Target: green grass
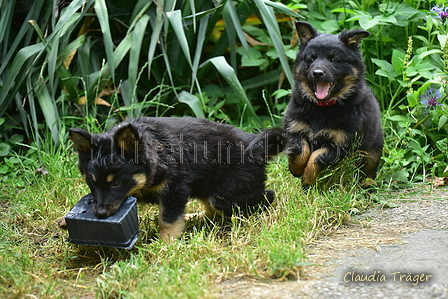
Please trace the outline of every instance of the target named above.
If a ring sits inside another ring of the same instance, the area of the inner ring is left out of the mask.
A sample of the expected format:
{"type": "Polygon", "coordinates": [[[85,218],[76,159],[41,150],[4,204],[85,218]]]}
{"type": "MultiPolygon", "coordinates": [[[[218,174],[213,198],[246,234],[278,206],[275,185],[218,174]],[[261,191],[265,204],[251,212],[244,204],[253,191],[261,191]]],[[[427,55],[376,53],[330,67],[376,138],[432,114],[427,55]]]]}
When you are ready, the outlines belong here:
{"type": "MultiPolygon", "coordinates": [[[[76,168],[76,156],[70,149],[53,154],[40,154],[49,174],[43,177],[27,170],[22,176],[27,183],[25,187],[17,187],[11,180],[1,184],[0,207],[3,217],[0,228],[0,297],[5,298],[75,298],[83,296],[106,298],[214,298],[217,283],[225,279],[243,275],[264,280],[275,279],[297,279],[301,269],[307,265],[306,252],[307,245],[317,236],[327,233],[343,223],[351,212],[363,209],[372,204],[372,199],[363,191],[354,185],[352,168],[349,161],[333,170],[324,172],[322,180],[314,187],[303,191],[300,181],[289,174],[286,158],[282,156],[272,161],[268,167],[269,174],[268,187],[276,191],[277,199],[268,210],[243,219],[235,217],[223,224],[215,224],[205,219],[188,221],[186,231],[180,240],[167,244],[157,238],[157,206],[138,204],[141,233],[136,245],[132,250],[76,245],[66,242],[67,232],[57,228],[57,222],[88,190],[76,168]],[[325,187],[328,177],[338,177],[338,182],[330,187],[325,187]]],[[[200,205],[193,201],[189,207],[190,212],[199,212],[200,205]]]]}

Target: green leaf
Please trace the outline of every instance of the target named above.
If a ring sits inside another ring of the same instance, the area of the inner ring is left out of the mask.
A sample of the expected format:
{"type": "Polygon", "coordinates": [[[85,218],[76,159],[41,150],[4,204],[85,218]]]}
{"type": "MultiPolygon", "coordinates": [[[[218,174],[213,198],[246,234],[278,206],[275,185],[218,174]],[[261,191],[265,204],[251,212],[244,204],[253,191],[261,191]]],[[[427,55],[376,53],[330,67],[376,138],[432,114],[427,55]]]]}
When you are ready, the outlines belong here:
{"type": "Polygon", "coordinates": [[[257,6],[260,11],[263,21],[266,26],[270,36],[279,55],[279,59],[286,76],[291,86],[295,85],[294,84],[294,80],[291,68],[284,52],[284,46],[282,41],[282,37],[278,25],[275,14],[272,7],[267,7],[266,4],[269,1],[263,0],[254,0],[257,6]]]}
{"type": "Polygon", "coordinates": [[[393,175],[394,178],[401,182],[408,182],[409,172],[406,170],[398,170],[400,171],[396,171],[393,175]]]}
{"type": "Polygon", "coordinates": [[[368,15],[364,15],[359,19],[359,23],[362,28],[362,29],[367,30],[377,25],[379,20],[377,18],[373,18],[372,20],[372,17],[368,15]]]}
{"type": "Polygon", "coordinates": [[[394,79],[397,75],[392,64],[391,64],[385,60],[381,60],[373,58],[370,60],[381,68],[381,69],[377,71],[377,74],[380,75],[387,77],[391,79],[394,79]]]}
{"type": "Polygon", "coordinates": [[[148,78],[150,78],[151,71],[151,67],[156,47],[156,46],[159,42],[159,39],[161,31],[163,27],[164,22],[163,17],[164,14],[163,9],[163,1],[157,1],[156,3],[155,1],[156,7],[156,14],[154,19],[154,15],[152,15],[153,17],[153,21],[155,18],[155,24],[154,21],[151,23],[152,27],[152,32],[148,53],[148,78]]]}
{"type": "Polygon", "coordinates": [[[53,99],[50,95],[46,85],[42,84],[38,89],[36,95],[47,125],[49,127],[53,140],[55,144],[59,144],[59,117],[58,113],[57,108],[53,99]]]}
{"type": "Polygon", "coordinates": [[[224,78],[231,87],[239,96],[241,101],[245,103],[250,114],[253,119],[259,127],[262,127],[262,123],[256,114],[250,101],[247,97],[246,93],[238,79],[234,70],[227,62],[223,56],[219,56],[210,59],[204,62],[200,67],[202,67],[211,62],[218,71],[224,78]]]}
{"type": "Polygon", "coordinates": [[[249,47],[245,38],[243,30],[236,11],[233,5],[233,1],[227,1],[225,5],[225,10],[229,13],[231,21],[233,24],[233,28],[238,36],[242,46],[246,52],[247,55],[250,56],[249,47]]]}
{"type": "Polygon", "coordinates": [[[178,96],[178,100],[179,102],[187,104],[192,110],[194,112],[195,116],[201,118],[205,118],[205,117],[202,105],[200,99],[194,95],[186,91],[182,91],[178,96]]]}
{"type": "Polygon", "coordinates": [[[439,120],[438,125],[438,130],[442,130],[440,129],[447,123],[448,117],[444,115],[442,115],[439,120]]]}
{"type": "Polygon", "coordinates": [[[27,71],[22,69],[28,60],[32,58],[39,53],[44,49],[44,45],[41,43],[29,46],[23,48],[18,52],[11,65],[8,71],[8,75],[5,76],[5,80],[0,88],[0,107],[9,106],[4,104],[7,97],[12,98],[12,95],[9,94],[12,87],[16,86],[20,83],[18,79],[19,77],[21,81],[24,79],[24,75],[27,71]]]}
{"type": "Polygon", "coordinates": [[[413,93],[407,93],[406,95],[409,107],[415,107],[418,103],[418,97],[413,93]]]}
{"type": "Polygon", "coordinates": [[[261,52],[254,48],[250,48],[248,49],[248,53],[245,52],[243,48],[238,48],[237,52],[242,56],[241,66],[249,67],[252,66],[258,66],[262,65],[265,61],[264,59],[260,59],[262,58],[261,52]],[[244,55],[247,54],[249,55],[244,55]]]}
{"type": "Polygon", "coordinates": [[[427,56],[434,54],[440,54],[444,53],[442,51],[437,49],[433,49],[433,50],[424,51],[424,52],[419,54],[418,57],[420,59],[422,59],[426,57],[427,56]]]}
{"type": "Polygon", "coordinates": [[[186,37],[182,22],[182,15],[180,10],[174,10],[176,11],[168,12],[166,13],[167,17],[170,22],[177,37],[179,43],[186,59],[190,66],[191,67],[192,67],[192,63],[190,55],[190,51],[188,41],[186,37]]]}
{"type": "Polygon", "coordinates": [[[334,9],[330,12],[345,13],[357,15],[359,13],[355,11],[350,9],[344,8],[337,8],[335,9],[334,9]]]}
{"type": "Polygon", "coordinates": [[[437,37],[440,43],[441,47],[442,50],[445,46],[446,42],[448,38],[448,35],[444,35],[438,34],[437,37]]]}
{"type": "Polygon", "coordinates": [[[5,143],[0,143],[0,156],[7,156],[9,154],[10,150],[10,148],[11,148],[9,144],[5,143]]]}
{"type": "Polygon", "coordinates": [[[287,7],[287,6],[280,2],[276,2],[264,0],[265,4],[272,7],[273,8],[280,12],[290,16],[291,17],[295,19],[300,19],[300,18],[304,19],[305,18],[294,11],[287,7]]]}
{"type": "Polygon", "coordinates": [[[115,83],[115,67],[116,67],[114,59],[114,52],[113,48],[114,48],[111,35],[109,22],[108,18],[109,18],[108,12],[105,0],[96,0],[94,6],[96,15],[98,19],[101,28],[106,54],[107,59],[112,79],[115,83]]]}
{"type": "Polygon", "coordinates": [[[394,69],[396,74],[398,74],[403,73],[404,69],[404,64],[405,56],[406,54],[398,50],[394,49],[392,55],[392,65],[394,69]]]}
{"type": "MultiPolygon", "coordinates": [[[[146,32],[146,28],[149,21],[149,15],[144,14],[139,20],[136,24],[132,36],[132,46],[130,49],[130,55],[128,69],[128,74],[129,82],[134,89],[137,83],[137,76],[139,69],[139,60],[141,52],[142,43],[146,32]]],[[[136,99],[136,94],[133,93],[131,99],[130,103],[132,104],[136,99]]]]}

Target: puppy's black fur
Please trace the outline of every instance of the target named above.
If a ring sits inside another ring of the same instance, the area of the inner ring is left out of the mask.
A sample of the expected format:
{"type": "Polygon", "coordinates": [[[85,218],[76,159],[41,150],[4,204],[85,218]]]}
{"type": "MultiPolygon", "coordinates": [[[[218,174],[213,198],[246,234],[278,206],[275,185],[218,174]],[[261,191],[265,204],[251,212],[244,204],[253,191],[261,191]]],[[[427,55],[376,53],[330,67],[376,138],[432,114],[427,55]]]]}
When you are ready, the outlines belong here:
{"type": "Polygon", "coordinates": [[[186,204],[189,198],[197,198],[203,202],[208,216],[218,211],[227,217],[237,210],[243,213],[268,205],[274,198],[274,191],[265,190],[264,182],[266,178],[265,166],[269,157],[283,150],[283,140],[285,135],[282,129],[271,129],[258,134],[246,133],[234,127],[196,118],[159,118],[143,117],[133,120],[128,120],[119,124],[110,131],[99,135],[93,135],[84,130],[76,128],[70,130],[70,138],[76,146],[79,156],[79,168],[93,195],[93,208],[97,216],[101,218],[113,215],[127,196],[134,195],[140,200],[159,204],[159,212],[160,235],[162,239],[169,240],[178,237],[184,229],[186,204]]]}
{"type": "Polygon", "coordinates": [[[294,67],[295,84],[290,102],[283,119],[284,127],[287,132],[287,150],[289,161],[289,168],[292,174],[298,177],[302,176],[302,181],[306,186],[315,182],[318,175],[326,167],[344,158],[353,147],[355,142],[364,155],[361,162],[363,166],[362,170],[367,178],[363,183],[367,186],[373,184],[379,163],[383,145],[383,133],[380,121],[380,110],[376,99],[365,81],[365,68],[359,48],[360,41],[369,35],[369,32],[358,29],[343,32],[338,35],[318,33],[310,24],[304,22],[296,22],[296,27],[299,38],[300,45],[294,67]]]}

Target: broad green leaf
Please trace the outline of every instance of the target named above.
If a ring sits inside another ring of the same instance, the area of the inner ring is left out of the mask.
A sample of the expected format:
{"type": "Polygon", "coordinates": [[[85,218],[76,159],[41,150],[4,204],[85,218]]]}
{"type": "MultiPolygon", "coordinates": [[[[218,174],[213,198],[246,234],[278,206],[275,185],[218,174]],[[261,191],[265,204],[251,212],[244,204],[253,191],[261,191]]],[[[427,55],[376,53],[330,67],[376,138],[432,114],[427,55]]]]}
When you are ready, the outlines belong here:
{"type": "Polygon", "coordinates": [[[0,167],[0,174],[4,174],[8,173],[9,169],[9,167],[5,165],[1,166],[0,167]]]}
{"type": "Polygon", "coordinates": [[[186,59],[190,66],[191,67],[192,67],[192,63],[190,55],[190,51],[188,41],[185,34],[184,28],[182,22],[182,15],[180,10],[174,10],[176,11],[168,12],[166,13],[167,17],[170,22],[177,37],[179,43],[186,59]]]}
{"type": "Polygon", "coordinates": [[[418,100],[417,96],[413,93],[408,93],[407,92],[406,97],[408,101],[408,105],[411,107],[413,107],[417,105],[418,104],[418,100]]]}
{"type": "Polygon", "coordinates": [[[359,23],[362,28],[362,29],[367,30],[377,25],[379,20],[377,18],[373,18],[372,20],[372,17],[368,15],[364,15],[359,19],[359,23]]]}
{"type": "Polygon", "coordinates": [[[12,99],[12,95],[9,94],[13,85],[16,86],[20,83],[17,79],[27,71],[22,69],[25,64],[29,59],[33,58],[45,48],[42,43],[33,45],[29,46],[23,48],[18,52],[11,65],[8,71],[8,76],[6,76],[5,80],[0,88],[0,107],[5,107],[4,102],[8,96],[12,99]]]}
{"type": "Polygon", "coordinates": [[[429,50],[419,54],[418,57],[420,59],[422,59],[426,57],[427,56],[434,54],[440,54],[444,53],[442,51],[437,49],[432,49],[434,50],[429,50]]]}
{"type": "Polygon", "coordinates": [[[437,37],[441,46],[441,50],[442,49],[445,47],[448,37],[448,35],[444,35],[438,34],[437,37]]]}
{"type": "Polygon", "coordinates": [[[404,69],[404,64],[405,56],[406,54],[401,51],[394,49],[392,55],[392,65],[394,69],[396,74],[400,74],[403,73],[404,69]]]}
{"type": "MultiPolygon", "coordinates": [[[[200,84],[198,81],[197,76],[200,60],[203,53],[203,48],[206,37],[206,33],[209,17],[209,16],[205,17],[200,20],[199,30],[197,35],[197,39],[196,50],[194,56],[192,71],[192,77],[196,85],[199,92],[202,93],[200,84]]],[[[193,84],[192,83],[190,93],[192,92],[193,88],[193,84]]]]}
{"type": "MultiPolygon", "coordinates": [[[[4,47],[8,50],[7,55],[3,59],[2,63],[0,67],[0,74],[2,74],[5,68],[9,65],[13,55],[18,51],[19,45],[23,43],[23,38],[30,28],[28,22],[24,22],[16,35],[14,40],[12,44],[4,43],[4,47]]],[[[33,2],[30,10],[25,19],[28,20],[32,20],[37,18],[42,10],[42,7],[46,0],[37,0],[33,2]]],[[[12,1],[8,1],[8,3],[16,3],[12,1]]],[[[6,38],[6,35],[2,37],[6,38]]],[[[0,107],[1,105],[1,99],[0,101],[0,107]]],[[[3,19],[3,15],[2,17],[0,19],[3,19]]],[[[9,27],[5,27],[5,29],[7,28],[9,27]]]]}
{"type": "Polygon", "coordinates": [[[212,63],[216,69],[223,77],[231,87],[239,96],[241,101],[246,104],[247,108],[249,111],[250,115],[259,127],[262,127],[262,123],[256,114],[250,101],[247,97],[246,93],[238,79],[234,70],[227,62],[223,56],[219,56],[210,59],[204,62],[201,66],[202,67],[209,63],[212,63]]]}
{"type": "Polygon", "coordinates": [[[359,13],[355,11],[347,8],[335,8],[337,9],[333,9],[332,12],[342,13],[346,13],[356,15],[359,13]]]}
{"type": "Polygon", "coordinates": [[[401,182],[408,182],[409,172],[406,170],[398,170],[400,171],[396,171],[393,175],[394,178],[401,182]]]}
{"type": "Polygon", "coordinates": [[[107,59],[112,79],[115,83],[115,67],[116,67],[114,59],[114,49],[113,51],[114,46],[112,40],[109,22],[108,18],[109,18],[108,12],[105,0],[96,0],[94,6],[96,15],[98,19],[101,29],[103,37],[104,45],[107,59]]]}
{"type": "Polygon", "coordinates": [[[272,7],[273,8],[282,13],[286,14],[295,19],[300,19],[300,18],[304,19],[305,18],[294,11],[288,8],[287,6],[280,2],[276,2],[265,0],[264,0],[265,4],[272,7]]]}
{"type": "Polygon", "coordinates": [[[186,91],[182,91],[178,96],[178,101],[186,104],[191,108],[194,113],[196,117],[201,118],[205,118],[205,117],[202,105],[200,99],[196,96],[186,91]]]}
{"type": "Polygon", "coordinates": [[[54,99],[50,95],[48,90],[45,84],[41,84],[36,93],[37,98],[43,114],[45,119],[45,121],[51,132],[52,137],[55,144],[59,144],[59,117],[56,105],[54,99]]]}
{"type": "MultiPolygon", "coordinates": [[[[137,82],[136,83],[137,75],[139,68],[139,59],[142,45],[144,37],[146,32],[146,28],[149,20],[149,15],[144,14],[139,20],[136,24],[132,36],[132,46],[130,50],[130,56],[128,70],[128,74],[130,83],[132,87],[136,86],[137,82]]],[[[135,99],[136,95],[134,93],[131,100],[132,103],[135,99]]]]}
{"type": "MultiPolygon", "coordinates": [[[[97,3],[101,6],[104,5],[105,11],[104,11],[107,15],[107,9],[105,5],[104,0],[76,0],[68,2],[71,3],[62,11],[54,30],[56,32],[60,30],[65,26],[66,26],[67,27],[63,30],[70,30],[69,26],[66,24],[73,21],[72,17],[76,14],[78,10],[82,9],[84,11],[88,11],[91,5],[95,2],[95,10],[98,15],[97,8],[97,3]],[[103,2],[99,4],[98,2],[103,2]]],[[[79,15],[74,18],[76,19],[80,19],[82,15],[79,15]]],[[[64,34],[64,32],[60,32],[59,34],[64,34]]]]}
{"type": "Polygon", "coordinates": [[[279,54],[279,59],[286,76],[291,86],[295,85],[294,84],[294,79],[292,74],[291,67],[288,62],[284,53],[284,49],[281,35],[276,18],[275,14],[272,8],[266,6],[265,1],[261,0],[254,0],[261,14],[270,36],[274,44],[275,48],[279,54]]]}
{"type": "Polygon", "coordinates": [[[438,126],[438,130],[441,130],[443,126],[447,123],[448,117],[444,115],[442,115],[439,119],[438,126]]]}
{"type": "Polygon", "coordinates": [[[151,24],[152,26],[152,32],[148,53],[148,78],[150,78],[151,72],[151,68],[156,46],[159,42],[161,30],[162,30],[164,22],[163,17],[164,14],[163,9],[163,5],[164,1],[163,0],[155,2],[156,8],[156,14],[154,19],[154,15],[151,16],[153,16],[151,24]]]}
{"type": "Polygon", "coordinates": [[[125,38],[122,40],[113,53],[113,61],[114,65],[117,65],[121,63],[125,56],[129,51],[131,49],[133,32],[132,32],[128,34],[127,34],[125,38]]]}
{"type": "Polygon", "coordinates": [[[10,145],[6,143],[1,142],[0,145],[0,156],[8,156],[10,151],[10,145]]]}
{"type": "Polygon", "coordinates": [[[233,24],[233,28],[236,32],[240,41],[242,46],[246,52],[247,55],[250,56],[249,47],[246,40],[243,30],[236,11],[235,12],[235,8],[233,5],[233,1],[227,1],[225,5],[225,11],[228,11],[231,20],[233,24]]]}
{"type": "Polygon", "coordinates": [[[397,75],[395,72],[394,67],[390,63],[385,60],[381,60],[373,58],[370,60],[381,68],[381,69],[376,72],[380,75],[391,78],[391,79],[396,77],[397,75]],[[378,72],[379,71],[383,70],[382,71],[384,72],[378,72]]]}

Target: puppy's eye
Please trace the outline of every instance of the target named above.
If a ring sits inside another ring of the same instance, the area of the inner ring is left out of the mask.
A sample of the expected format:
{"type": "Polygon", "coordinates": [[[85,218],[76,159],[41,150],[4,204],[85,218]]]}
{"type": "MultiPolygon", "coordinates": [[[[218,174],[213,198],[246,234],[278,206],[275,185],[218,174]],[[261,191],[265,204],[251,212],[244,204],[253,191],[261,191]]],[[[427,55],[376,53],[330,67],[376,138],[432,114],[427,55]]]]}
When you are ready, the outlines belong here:
{"type": "Polygon", "coordinates": [[[330,58],[331,63],[332,62],[336,62],[336,58],[335,57],[331,57],[333,58],[330,58]]]}
{"type": "Polygon", "coordinates": [[[116,180],[112,182],[112,187],[116,188],[121,186],[121,181],[116,180]]]}

